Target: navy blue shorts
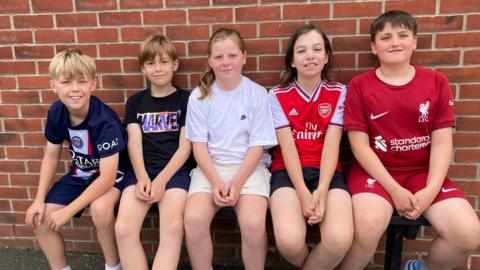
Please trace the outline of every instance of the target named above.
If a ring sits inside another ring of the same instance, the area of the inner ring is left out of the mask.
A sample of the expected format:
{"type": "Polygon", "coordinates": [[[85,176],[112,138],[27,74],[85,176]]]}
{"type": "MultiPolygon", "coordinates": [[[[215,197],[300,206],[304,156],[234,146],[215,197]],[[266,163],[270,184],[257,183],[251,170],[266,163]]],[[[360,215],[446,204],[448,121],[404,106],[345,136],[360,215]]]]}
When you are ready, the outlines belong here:
{"type": "MultiPolygon", "coordinates": [[[[283,187],[287,187],[294,188],[293,184],[286,170],[278,170],[273,172],[271,176],[271,181],[270,194],[271,196],[274,192],[276,190],[283,187]]],[[[317,188],[319,183],[319,179],[320,169],[313,167],[306,167],[302,169],[303,175],[306,186],[312,194],[317,188]]],[[[335,171],[335,172],[329,187],[329,190],[335,188],[342,189],[349,192],[348,188],[345,181],[343,174],[339,171],[335,171]]]]}
{"type": "MultiPolygon", "coordinates": [[[[66,174],[50,188],[45,199],[45,203],[49,203],[63,205],[68,205],[82,194],[88,187],[92,182],[85,184],[80,182],[74,177],[68,174],[66,174]]],[[[125,177],[129,172],[124,173],[120,171],[118,171],[114,186],[116,188],[121,192],[129,185],[127,182],[128,179],[125,177]]],[[[80,217],[83,211],[82,210],[73,217],[80,217]]]]}
{"type": "MultiPolygon", "coordinates": [[[[173,188],[179,188],[183,189],[188,192],[190,184],[190,169],[186,167],[181,167],[172,177],[166,184],[165,189],[166,190],[173,188]]],[[[132,171],[126,174],[127,182],[126,180],[127,186],[136,184],[137,180],[135,174],[132,169],[132,171]]],[[[152,180],[160,173],[162,169],[154,168],[146,168],[148,176],[152,180]]]]}

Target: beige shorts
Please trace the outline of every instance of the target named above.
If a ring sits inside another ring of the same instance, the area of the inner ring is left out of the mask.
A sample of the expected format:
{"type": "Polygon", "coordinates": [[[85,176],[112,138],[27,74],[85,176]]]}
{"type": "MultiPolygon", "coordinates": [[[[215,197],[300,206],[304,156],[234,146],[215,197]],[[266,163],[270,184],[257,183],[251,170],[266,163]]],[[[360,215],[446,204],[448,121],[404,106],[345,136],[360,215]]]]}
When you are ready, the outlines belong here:
{"type": "MultiPolygon", "coordinates": [[[[270,172],[263,166],[259,164],[247,180],[241,189],[240,195],[260,195],[268,198],[270,193],[270,172]]],[[[210,183],[199,167],[197,166],[191,173],[191,181],[188,194],[192,194],[197,192],[201,192],[212,193],[212,187],[210,183]]],[[[242,165],[226,165],[214,164],[214,166],[222,180],[226,182],[230,180],[240,168],[242,165]]]]}

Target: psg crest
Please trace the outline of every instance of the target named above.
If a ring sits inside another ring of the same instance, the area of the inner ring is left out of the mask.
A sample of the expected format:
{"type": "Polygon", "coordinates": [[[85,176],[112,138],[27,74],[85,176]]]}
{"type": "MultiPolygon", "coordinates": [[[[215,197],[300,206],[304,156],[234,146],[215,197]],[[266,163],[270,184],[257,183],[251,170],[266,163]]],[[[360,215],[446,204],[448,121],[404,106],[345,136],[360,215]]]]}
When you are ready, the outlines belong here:
{"type": "Polygon", "coordinates": [[[326,118],[330,113],[332,109],[332,107],[330,103],[322,103],[318,105],[318,112],[321,117],[326,118]]]}

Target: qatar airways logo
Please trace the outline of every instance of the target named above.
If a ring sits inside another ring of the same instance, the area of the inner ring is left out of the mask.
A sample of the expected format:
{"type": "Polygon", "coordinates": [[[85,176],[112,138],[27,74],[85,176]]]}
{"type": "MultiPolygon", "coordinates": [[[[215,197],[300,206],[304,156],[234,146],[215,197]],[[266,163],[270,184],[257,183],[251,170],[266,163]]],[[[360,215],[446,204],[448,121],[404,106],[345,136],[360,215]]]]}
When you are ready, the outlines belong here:
{"type": "Polygon", "coordinates": [[[380,135],[375,137],[374,136],[375,141],[374,143],[375,147],[383,152],[387,152],[387,150],[398,152],[413,151],[422,149],[427,147],[430,143],[430,135],[401,139],[396,138],[392,139],[388,142],[380,135]]]}
{"type": "Polygon", "coordinates": [[[317,131],[318,127],[318,124],[310,123],[312,122],[307,122],[305,125],[305,129],[300,131],[299,131],[295,129],[293,131],[293,135],[295,139],[300,140],[316,140],[322,137],[323,133],[321,131],[317,131]]]}

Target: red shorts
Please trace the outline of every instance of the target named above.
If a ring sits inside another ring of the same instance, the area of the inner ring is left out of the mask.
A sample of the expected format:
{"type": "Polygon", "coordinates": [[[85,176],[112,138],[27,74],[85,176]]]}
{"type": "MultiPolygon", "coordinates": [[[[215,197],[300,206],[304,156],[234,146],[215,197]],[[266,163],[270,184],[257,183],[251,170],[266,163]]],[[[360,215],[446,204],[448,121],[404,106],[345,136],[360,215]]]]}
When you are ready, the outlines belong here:
{"type": "MultiPolygon", "coordinates": [[[[347,184],[352,196],[356,194],[365,192],[377,194],[386,200],[395,208],[392,198],[386,190],[374,179],[369,176],[358,163],[355,162],[351,167],[348,174],[347,184]]],[[[418,170],[414,171],[388,171],[391,175],[400,185],[414,194],[425,187],[428,175],[428,170],[418,170]]],[[[451,198],[465,198],[463,192],[455,186],[455,184],[447,177],[445,177],[442,188],[432,203],[433,204],[440,201],[451,198]]]]}

